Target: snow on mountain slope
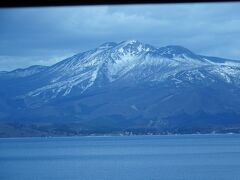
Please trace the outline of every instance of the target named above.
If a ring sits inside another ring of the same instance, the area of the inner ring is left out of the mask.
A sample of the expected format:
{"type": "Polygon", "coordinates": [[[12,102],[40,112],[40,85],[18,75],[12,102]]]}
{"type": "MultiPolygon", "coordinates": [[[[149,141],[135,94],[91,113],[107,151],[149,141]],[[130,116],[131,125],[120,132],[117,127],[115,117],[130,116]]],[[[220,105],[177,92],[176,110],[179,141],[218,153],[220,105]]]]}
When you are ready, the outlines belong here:
{"type": "Polygon", "coordinates": [[[227,83],[234,83],[238,85],[240,84],[240,64],[238,61],[226,60],[223,59],[219,60],[216,58],[198,55],[183,47],[179,46],[168,46],[159,48],[134,40],[131,40],[118,43],[109,42],[99,46],[95,49],[80,53],[64,60],[48,68],[42,73],[39,74],[40,78],[46,79],[46,84],[29,92],[24,96],[33,97],[41,96],[48,100],[60,96],[67,96],[73,89],[77,89],[79,93],[83,93],[90,88],[96,86],[104,86],[115,81],[124,83],[125,82],[162,82],[170,78],[178,84],[184,81],[194,82],[194,80],[198,80],[211,79],[211,81],[221,80],[227,83]],[[182,77],[178,75],[182,73],[182,77]]]}
{"type": "Polygon", "coordinates": [[[59,95],[66,95],[70,93],[73,87],[78,87],[81,93],[93,85],[99,75],[102,74],[106,76],[109,82],[115,80],[120,77],[127,72],[132,68],[138,63],[140,63],[140,60],[143,54],[154,48],[149,45],[145,45],[137,41],[131,40],[133,41],[125,41],[118,44],[110,43],[106,43],[93,50],[78,54],[61,62],[54,65],[44,72],[44,76],[50,76],[49,84],[45,86],[28,93],[29,96],[35,96],[45,94],[53,93],[50,98],[54,98],[59,95]]]}

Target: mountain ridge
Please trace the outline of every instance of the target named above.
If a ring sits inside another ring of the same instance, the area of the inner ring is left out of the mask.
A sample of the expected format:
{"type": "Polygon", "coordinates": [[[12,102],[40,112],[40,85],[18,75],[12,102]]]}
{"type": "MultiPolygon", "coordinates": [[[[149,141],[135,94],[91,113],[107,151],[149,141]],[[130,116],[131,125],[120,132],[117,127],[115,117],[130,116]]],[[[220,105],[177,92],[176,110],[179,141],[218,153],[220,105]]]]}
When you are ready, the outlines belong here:
{"type": "MultiPolygon", "coordinates": [[[[64,72],[64,69],[69,69],[75,74],[82,74],[82,72],[76,72],[79,66],[85,66],[87,70],[87,68],[95,66],[95,68],[89,80],[89,86],[83,87],[82,89],[83,91],[92,85],[96,78],[96,74],[101,71],[100,70],[104,69],[108,69],[108,74],[104,73],[110,81],[114,81],[114,77],[120,76],[126,74],[130,69],[135,67],[139,63],[142,63],[137,60],[142,58],[138,56],[148,56],[150,53],[150,56],[154,56],[157,50],[157,56],[159,48],[153,48],[153,46],[147,45],[135,40],[131,40],[129,41],[124,41],[118,44],[115,44],[109,48],[103,50],[98,48],[92,51],[91,50],[86,52],[81,53],[70,58],[71,62],[65,63],[68,65],[63,66],[62,69],[59,69],[60,73],[64,72]],[[85,59],[86,63],[80,62],[85,59]],[[81,56],[88,56],[85,58],[81,58],[81,56]],[[111,52],[104,53],[109,50],[111,52]],[[88,53],[90,52],[90,58],[88,53]],[[100,61],[104,59],[106,61],[100,61]],[[76,60],[79,58],[81,60],[76,60]],[[70,66],[72,63],[72,67],[70,66]]],[[[181,60],[185,60],[185,64],[189,63],[189,61],[193,59],[196,60],[196,59],[202,63],[208,63],[200,56],[194,54],[190,51],[184,48],[177,55],[184,56],[179,58],[181,60]],[[190,55],[190,59],[185,58],[186,55],[190,55]],[[183,50],[186,51],[186,54],[183,53],[183,50]]],[[[166,46],[167,49],[164,51],[169,51],[169,47],[173,48],[177,47],[177,52],[180,46],[166,46]]],[[[75,76],[75,80],[73,79],[77,83],[78,79],[83,77],[75,76]]],[[[52,82],[58,81],[58,79],[53,79],[52,82]]],[[[160,54],[164,50],[160,48],[160,54]]],[[[151,59],[145,62],[147,65],[151,59]]],[[[198,65],[197,62],[194,62],[194,65],[198,65]]],[[[89,73],[91,72],[85,72],[90,76],[89,73]]],[[[66,90],[66,94],[67,93],[70,89],[66,90]]],[[[55,65],[53,66],[58,66],[58,63],[55,65]]],[[[179,57],[173,57],[176,59],[179,57]]],[[[174,65],[172,61],[172,67],[174,65]]],[[[54,74],[55,72],[58,70],[54,70],[54,74]]],[[[73,76],[71,73],[70,76],[73,76]]],[[[62,63],[63,61],[59,62],[62,63]]],[[[78,80],[81,81],[82,79],[78,80]]],[[[164,59],[164,54],[163,57],[164,59]]]]}

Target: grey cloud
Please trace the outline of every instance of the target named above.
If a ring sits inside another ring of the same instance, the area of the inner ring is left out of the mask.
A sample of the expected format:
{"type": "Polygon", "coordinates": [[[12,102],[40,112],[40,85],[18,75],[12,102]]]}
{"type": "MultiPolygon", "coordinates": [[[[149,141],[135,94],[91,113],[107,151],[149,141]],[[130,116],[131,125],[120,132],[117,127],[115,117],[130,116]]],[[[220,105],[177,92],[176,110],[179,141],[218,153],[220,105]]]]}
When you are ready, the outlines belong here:
{"type": "Polygon", "coordinates": [[[239,38],[240,26],[240,13],[238,9],[240,8],[240,3],[204,3],[202,4],[154,5],[143,5],[105,6],[62,7],[54,8],[33,8],[11,9],[0,9],[0,20],[1,24],[0,35],[0,56],[7,57],[8,61],[4,61],[0,57],[0,70],[14,69],[9,67],[8,62],[15,62],[16,66],[25,67],[32,63],[34,58],[36,63],[47,64],[55,63],[58,60],[51,60],[55,58],[61,60],[61,57],[87,50],[107,41],[113,41],[117,42],[128,39],[136,39],[159,47],[172,44],[183,45],[196,53],[224,57],[234,59],[240,59],[240,55],[238,51],[240,44],[239,38]]]}

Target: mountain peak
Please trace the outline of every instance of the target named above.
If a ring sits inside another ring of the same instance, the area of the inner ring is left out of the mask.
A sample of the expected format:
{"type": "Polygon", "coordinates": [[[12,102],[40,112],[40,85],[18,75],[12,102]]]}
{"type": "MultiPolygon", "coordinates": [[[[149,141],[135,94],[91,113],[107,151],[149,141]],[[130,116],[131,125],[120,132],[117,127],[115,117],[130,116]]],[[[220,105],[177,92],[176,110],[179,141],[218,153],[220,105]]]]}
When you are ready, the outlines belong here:
{"type": "Polygon", "coordinates": [[[143,43],[139,42],[141,41],[135,40],[126,40],[121,42],[117,45],[124,46],[135,46],[143,43]]]}
{"type": "Polygon", "coordinates": [[[197,58],[199,57],[188,49],[182,46],[176,45],[170,45],[168,46],[162,47],[158,49],[161,54],[168,57],[172,57],[171,58],[175,56],[183,56],[183,55],[193,58],[197,58]]]}
{"type": "Polygon", "coordinates": [[[108,49],[116,46],[118,44],[114,42],[107,42],[102,44],[98,47],[101,49],[108,49]]]}
{"type": "Polygon", "coordinates": [[[178,54],[187,53],[193,53],[191,51],[186,48],[182,46],[176,45],[170,45],[163,47],[159,48],[159,50],[163,50],[167,52],[168,53],[174,53],[178,54]]]}
{"type": "Polygon", "coordinates": [[[155,49],[157,49],[152,46],[141,42],[137,40],[126,40],[121,42],[116,46],[119,50],[117,51],[121,52],[134,53],[139,54],[139,53],[151,51],[151,50],[155,49]]]}
{"type": "Polygon", "coordinates": [[[135,44],[138,43],[136,44],[140,43],[140,41],[132,39],[130,40],[123,41],[124,43],[129,44],[135,44]]]}

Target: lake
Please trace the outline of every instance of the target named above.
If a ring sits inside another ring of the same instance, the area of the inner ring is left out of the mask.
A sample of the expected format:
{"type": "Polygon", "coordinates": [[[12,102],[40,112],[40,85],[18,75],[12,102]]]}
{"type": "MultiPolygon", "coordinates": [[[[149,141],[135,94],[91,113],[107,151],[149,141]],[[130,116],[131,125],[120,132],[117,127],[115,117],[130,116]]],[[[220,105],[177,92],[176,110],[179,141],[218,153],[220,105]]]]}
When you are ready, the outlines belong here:
{"type": "Polygon", "coordinates": [[[240,135],[180,135],[158,136],[142,136],[82,137],[40,138],[22,138],[0,139],[0,180],[240,180],[240,135]]]}

